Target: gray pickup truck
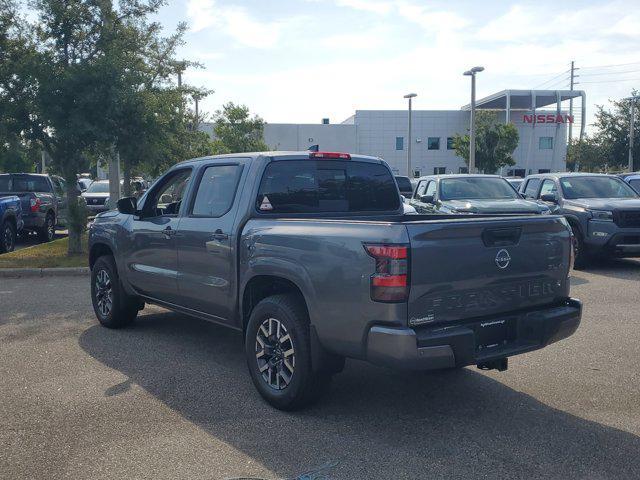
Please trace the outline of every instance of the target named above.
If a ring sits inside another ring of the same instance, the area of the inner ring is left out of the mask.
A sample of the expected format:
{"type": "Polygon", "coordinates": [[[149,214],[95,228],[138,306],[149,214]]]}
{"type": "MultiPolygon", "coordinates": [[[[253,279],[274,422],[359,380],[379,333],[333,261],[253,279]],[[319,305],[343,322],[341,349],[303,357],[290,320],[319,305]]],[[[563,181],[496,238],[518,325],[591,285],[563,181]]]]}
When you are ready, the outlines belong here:
{"type": "Polygon", "coordinates": [[[584,268],[595,256],[632,257],[640,257],[640,195],[628,184],[614,175],[583,173],[551,173],[528,176],[521,187],[521,192],[526,198],[539,201],[548,205],[552,213],[564,215],[573,230],[575,238],[575,260],[576,268],[584,268]]]}
{"type": "Polygon", "coordinates": [[[419,370],[463,367],[468,365],[505,370],[508,357],[537,349],[572,335],[581,321],[581,303],[569,296],[572,256],[571,231],[561,216],[405,215],[396,182],[388,165],[379,158],[327,152],[267,152],[202,158],[180,163],[163,175],[138,201],[131,197],[119,200],[117,210],[99,213],[89,231],[92,303],[99,322],[110,329],[129,325],[147,302],[243,331],[248,370],[257,389],[268,402],[279,409],[297,408],[315,399],[343,367],[345,357],[365,360],[384,366],[419,370]]]}

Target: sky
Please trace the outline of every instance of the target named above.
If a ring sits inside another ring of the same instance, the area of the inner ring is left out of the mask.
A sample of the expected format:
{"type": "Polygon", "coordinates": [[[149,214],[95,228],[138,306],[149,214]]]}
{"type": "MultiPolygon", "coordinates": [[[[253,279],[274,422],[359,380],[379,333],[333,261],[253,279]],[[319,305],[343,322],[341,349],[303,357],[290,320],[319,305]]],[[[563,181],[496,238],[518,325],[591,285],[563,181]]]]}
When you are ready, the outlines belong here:
{"type": "Polygon", "coordinates": [[[470,82],[462,73],[476,64],[486,67],[477,77],[477,98],[505,89],[568,88],[569,64],[575,60],[578,88],[587,91],[587,124],[592,122],[595,105],[630,95],[631,89],[640,87],[640,12],[637,1],[558,1],[514,2],[487,0],[420,1],[416,0],[170,0],[158,15],[168,32],[183,20],[189,27],[179,56],[202,63],[203,69],[189,69],[183,78],[190,84],[216,90],[201,105],[201,109],[211,114],[229,100],[246,105],[269,123],[318,123],[325,117],[338,124],[359,109],[406,109],[405,93],[414,92],[419,95],[414,100],[414,109],[457,109],[469,102],[470,82]]]}

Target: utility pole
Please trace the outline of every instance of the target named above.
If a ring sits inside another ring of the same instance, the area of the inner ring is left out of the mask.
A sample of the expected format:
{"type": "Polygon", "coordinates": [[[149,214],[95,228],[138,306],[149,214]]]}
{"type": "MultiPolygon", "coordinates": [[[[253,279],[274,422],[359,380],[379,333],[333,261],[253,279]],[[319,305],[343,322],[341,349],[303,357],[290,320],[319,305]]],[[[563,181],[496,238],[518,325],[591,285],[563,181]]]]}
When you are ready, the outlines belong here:
{"type": "Polygon", "coordinates": [[[635,107],[636,99],[635,95],[631,97],[630,114],[630,118],[629,141],[628,160],[628,164],[629,172],[634,172],[634,161],[633,157],[634,139],[635,107]]]}
{"type": "Polygon", "coordinates": [[[197,131],[199,127],[199,97],[198,95],[194,95],[195,109],[195,130],[197,131]]]}
{"type": "MultiPolygon", "coordinates": [[[[570,76],[570,90],[573,91],[574,89],[574,61],[571,61],[570,76]]],[[[573,98],[570,98],[569,113],[570,117],[574,116],[573,115],[573,98]]],[[[572,137],[572,122],[570,122],[568,128],[569,126],[569,134],[568,132],[569,143],[571,143],[572,137]]],[[[580,120],[583,121],[583,119],[580,120]]]]}

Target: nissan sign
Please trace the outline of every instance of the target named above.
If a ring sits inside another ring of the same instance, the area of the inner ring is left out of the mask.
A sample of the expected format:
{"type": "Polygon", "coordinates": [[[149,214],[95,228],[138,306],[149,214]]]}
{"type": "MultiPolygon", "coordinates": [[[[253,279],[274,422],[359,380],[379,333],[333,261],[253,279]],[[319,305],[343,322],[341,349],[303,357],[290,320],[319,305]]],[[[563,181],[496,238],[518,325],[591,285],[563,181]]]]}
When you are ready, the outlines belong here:
{"type": "Polygon", "coordinates": [[[542,124],[547,123],[553,124],[554,123],[558,124],[563,123],[573,123],[574,119],[572,115],[562,114],[539,114],[535,115],[531,114],[523,114],[523,123],[537,124],[540,123],[542,124]]]}

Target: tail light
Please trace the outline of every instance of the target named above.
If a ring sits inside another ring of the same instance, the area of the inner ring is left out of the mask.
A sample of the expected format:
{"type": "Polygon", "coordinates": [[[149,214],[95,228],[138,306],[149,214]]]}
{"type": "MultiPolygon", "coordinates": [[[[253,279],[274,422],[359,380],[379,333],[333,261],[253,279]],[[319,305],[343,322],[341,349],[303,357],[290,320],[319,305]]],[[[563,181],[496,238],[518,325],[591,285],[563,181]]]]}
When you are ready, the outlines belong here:
{"type": "Polygon", "coordinates": [[[41,198],[31,198],[30,201],[30,211],[34,213],[38,212],[42,203],[40,199],[41,198]]]}
{"type": "Polygon", "coordinates": [[[409,247],[403,244],[364,244],[364,247],[368,254],[375,259],[375,272],[370,278],[370,284],[371,300],[379,302],[395,303],[407,301],[409,293],[409,269],[408,265],[409,247]]]}
{"type": "Polygon", "coordinates": [[[310,152],[309,157],[312,158],[316,158],[339,159],[351,159],[351,158],[350,154],[346,153],[334,152],[310,152]]]}

